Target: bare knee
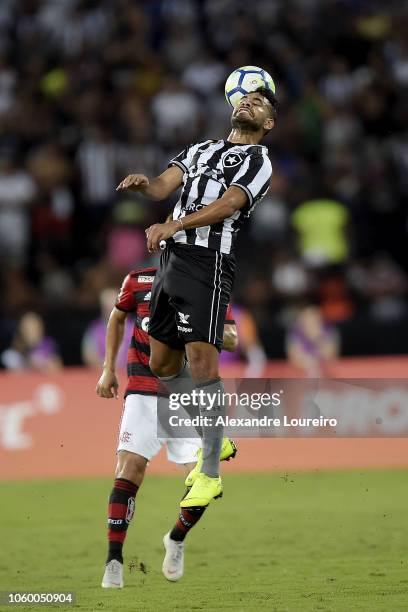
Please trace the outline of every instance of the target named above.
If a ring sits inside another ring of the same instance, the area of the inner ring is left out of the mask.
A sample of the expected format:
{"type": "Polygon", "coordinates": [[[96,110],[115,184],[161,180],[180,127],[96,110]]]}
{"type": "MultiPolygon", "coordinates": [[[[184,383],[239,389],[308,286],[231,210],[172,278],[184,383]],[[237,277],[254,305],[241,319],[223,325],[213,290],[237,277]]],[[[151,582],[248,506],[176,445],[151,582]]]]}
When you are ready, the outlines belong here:
{"type": "Polygon", "coordinates": [[[184,361],[184,351],[173,349],[151,337],[150,338],[150,346],[151,352],[149,364],[151,371],[155,376],[160,377],[174,376],[182,369],[184,361]]]}
{"type": "Polygon", "coordinates": [[[119,451],[118,456],[118,460],[116,470],[116,478],[122,478],[130,481],[139,486],[142,484],[147,463],[147,459],[137,454],[126,451],[119,451]]]}
{"type": "Polygon", "coordinates": [[[174,367],[173,363],[165,361],[159,357],[151,355],[149,365],[152,372],[155,376],[160,377],[174,376],[180,370],[182,366],[178,367],[174,367]]]}

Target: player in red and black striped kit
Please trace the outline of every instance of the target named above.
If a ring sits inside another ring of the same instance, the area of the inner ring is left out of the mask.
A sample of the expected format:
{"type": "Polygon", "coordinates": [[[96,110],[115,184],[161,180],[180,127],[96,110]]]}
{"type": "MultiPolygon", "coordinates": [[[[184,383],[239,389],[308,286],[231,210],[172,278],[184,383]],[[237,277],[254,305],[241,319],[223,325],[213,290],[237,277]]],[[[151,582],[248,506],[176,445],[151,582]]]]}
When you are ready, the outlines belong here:
{"type": "MultiPolygon", "coordinates": [[[[126,318],[130,313],[136,318],[129,348],[127,369],[128,379],[118,441],[118,459],[114,484],[109,501],[108,536],[109,550],[102,587],[123,588],[123,561],[122,550],[128,526],[133,516],[136,494],[142,483],[148,462],[158,453],[162,445],[166,443],[168,460],[184,465],[187,473],[194,467],[197,460],[196,454],[201,445],[200,438],[168,439],[157,439],[157,402],[158,380],[152,373],[149,366],[150,351],[148,334],[150,295],[157,268],[146,268],[130,272],[124,280],[108,322],[106,340],[106,352],[103,371],[96,388],[98,396],[106,398],[118,398],[118,380],[116,374],[116,358],[122,341],[126,318]]],[[[167,564],[163,565],[163,571],[168,580],[178,580],[182,575],[183,540],[188,531],[201,517],[205,508],[181,510],[175,528],[165,538],[167,564]]],[[[237,342],[235,323],[228,314],[226,319],[223,349],[234,350],[237,342]]]]}

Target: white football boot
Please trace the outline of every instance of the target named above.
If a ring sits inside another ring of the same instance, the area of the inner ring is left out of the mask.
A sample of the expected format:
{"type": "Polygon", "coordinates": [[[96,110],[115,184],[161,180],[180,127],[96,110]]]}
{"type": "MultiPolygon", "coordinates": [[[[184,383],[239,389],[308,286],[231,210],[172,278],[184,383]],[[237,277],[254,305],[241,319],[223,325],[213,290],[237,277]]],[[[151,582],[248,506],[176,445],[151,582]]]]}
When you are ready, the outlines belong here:
{"type": "Polygon", "coordinates": [[[124,584],[123,577],[123,565],[117,560],[113,559],[108,563],[106,565],[104,574],[101,586],[104,588],[123,588],[124,584]]]}
{"type": "Polygon", "coordinates": [[[184,542],[171,540],[168,532],[163,538],[163,543],[166,552],[162,567],[162,571],[166,579],[170,581],[178,581],[183,576],[184,570],[184,542]]]}

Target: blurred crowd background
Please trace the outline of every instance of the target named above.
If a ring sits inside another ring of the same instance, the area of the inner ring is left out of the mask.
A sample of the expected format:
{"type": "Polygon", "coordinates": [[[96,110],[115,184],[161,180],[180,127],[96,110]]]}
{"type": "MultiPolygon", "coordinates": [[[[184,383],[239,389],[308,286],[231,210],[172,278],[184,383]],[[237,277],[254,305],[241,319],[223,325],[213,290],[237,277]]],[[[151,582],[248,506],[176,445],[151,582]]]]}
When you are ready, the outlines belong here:
{"type": "Polygon", "coordinates": [[[312,355],[314,338],[331,338],[342,355],[395,354],[406,352],[408,337],[407,271],[408,119],[408,5],[407,1],[345,0],[72,0],[0,0],[0,348],[2,367],[18,367],[18,352],[26,364],[49,358],[52,367],[92,362],[92,335],[108,309],[106,297],[116,289],[129,269],[156,262],[145,250],[144,228],[165,218],[175,200],[152,204],[139,196],[114,192],[118,182],[131,172],[140,171],[152,176],[164,170],[170,157],[192,141],[227,137],[231,111],[223,96],[224,81],[234,67],[251,64],[261,66],[274,75],[280,107],[276,127],[266,139],[275,172],[270,191],[239,238],[239,271],[233,300],[254,319],[259,344],[270,358],[293,354],[293,343],[312,355]]]}

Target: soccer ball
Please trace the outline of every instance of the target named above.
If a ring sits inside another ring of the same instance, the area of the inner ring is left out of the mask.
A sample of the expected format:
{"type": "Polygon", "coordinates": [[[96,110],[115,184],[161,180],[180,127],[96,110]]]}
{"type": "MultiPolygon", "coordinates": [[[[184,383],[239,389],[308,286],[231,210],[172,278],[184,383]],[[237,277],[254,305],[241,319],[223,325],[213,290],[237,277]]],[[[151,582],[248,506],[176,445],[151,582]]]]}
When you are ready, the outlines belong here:
{"type": "Polygon", "coordinates": [[[264,87],[269,89],[275,94],[275,84],[270,74],[261,68],[254,66],[244,66],[233,71],[229,76],[225,85],[225,96],[228,103],[233,107],[237,105],[242,96],[255,90],[260,87],[264,87]]]}

